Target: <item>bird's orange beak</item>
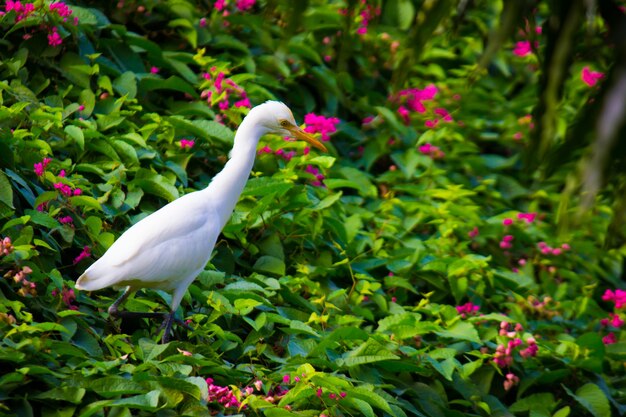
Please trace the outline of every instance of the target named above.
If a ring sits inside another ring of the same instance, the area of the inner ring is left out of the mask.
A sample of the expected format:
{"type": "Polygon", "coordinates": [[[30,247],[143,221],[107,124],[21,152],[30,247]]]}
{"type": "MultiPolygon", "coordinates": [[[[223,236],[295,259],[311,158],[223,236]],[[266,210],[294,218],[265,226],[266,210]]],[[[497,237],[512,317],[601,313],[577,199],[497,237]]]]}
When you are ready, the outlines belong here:
{"type": "Polygon", "coordinates": [[[292,126],[287,128],[287,129],[291,134],[294,138],[305,141],[320,150],[324,152],[328,152],[327,148],[318,140],[308,133],[305,132],[300,128],[296,126],[292,126]]]}

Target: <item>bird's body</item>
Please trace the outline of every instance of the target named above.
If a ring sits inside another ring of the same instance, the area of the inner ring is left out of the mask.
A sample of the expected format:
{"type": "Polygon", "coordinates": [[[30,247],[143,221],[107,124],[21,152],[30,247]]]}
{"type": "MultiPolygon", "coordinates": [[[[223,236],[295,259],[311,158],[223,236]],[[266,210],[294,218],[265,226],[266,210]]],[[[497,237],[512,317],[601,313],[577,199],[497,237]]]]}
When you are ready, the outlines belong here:
{"type": "Polygon", "coordinates": [[[141,220],[123,233],[104,255],[87,269],[76,282],[76,289],[92,291],[110,287],[126,287],[126,291],[108,310],[113,315],[118,315],[117,307],[131,292],[142,288],[161,289],[172,293],[171,308],[163,340],[167,340],[173,314],[178,307],[187,288],[204,268],[211,256],[214,246],[223,227],[230,217],[245,185],[253,165],[259,140],[262,135],[268,132],[291,135],[304,140],[325,151],[323,145],[297,127],[290,110],[282,103],[270,101],[253,108],[238,129],[231,152],[231,157],[221,172],[215,176],[207,188],[186,195],[170,203],[141,220]]]}

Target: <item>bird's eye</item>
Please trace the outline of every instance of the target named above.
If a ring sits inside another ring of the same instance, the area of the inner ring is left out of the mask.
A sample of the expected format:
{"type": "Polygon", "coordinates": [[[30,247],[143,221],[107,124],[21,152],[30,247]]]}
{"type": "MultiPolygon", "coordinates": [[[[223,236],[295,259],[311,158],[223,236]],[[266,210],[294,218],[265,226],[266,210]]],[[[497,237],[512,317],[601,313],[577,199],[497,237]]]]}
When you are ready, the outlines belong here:
{"type": "Polygon", "coordinates": [[[287,120],[281,120],[280,123],[281,127],[285,127],[285,128],[291,125],[290,124],[287,120]]]}

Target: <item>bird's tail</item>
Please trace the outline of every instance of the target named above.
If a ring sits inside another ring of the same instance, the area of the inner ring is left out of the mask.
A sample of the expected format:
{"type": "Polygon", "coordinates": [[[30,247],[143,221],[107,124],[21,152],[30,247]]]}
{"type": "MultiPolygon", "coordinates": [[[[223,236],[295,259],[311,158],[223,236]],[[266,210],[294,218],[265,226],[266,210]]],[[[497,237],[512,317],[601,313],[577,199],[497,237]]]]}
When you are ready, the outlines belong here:
{"type": "Polygon", "coordinates": [[[87,272],[84,272],[78,279],[75,284],[75,288],[79,290],[91,291],[96,290],[103,288],[103,286],[98,284],[98,280],[93,278],[89,276],[87,272]]]}

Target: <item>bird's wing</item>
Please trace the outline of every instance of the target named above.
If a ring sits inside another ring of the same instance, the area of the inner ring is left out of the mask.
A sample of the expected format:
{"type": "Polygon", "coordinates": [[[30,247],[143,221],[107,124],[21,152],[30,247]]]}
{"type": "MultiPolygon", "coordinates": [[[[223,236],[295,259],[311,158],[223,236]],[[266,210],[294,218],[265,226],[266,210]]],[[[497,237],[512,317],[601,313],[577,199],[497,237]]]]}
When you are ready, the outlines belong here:
{"type": "Polygon", "coordinates": [[[199,202],[195,192],[176,200],[138,222],[121,235],[116,242],[112,245],[101,259],[106,259],[106,263],[111,266],[119,266],[135,258],[141,252],[166,243],[170,240],[175,241],[213,224],[218,228],[219,220],[211,207],[199,202]]]}

